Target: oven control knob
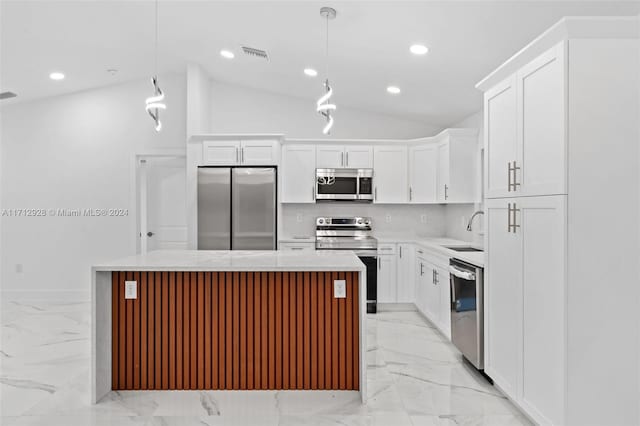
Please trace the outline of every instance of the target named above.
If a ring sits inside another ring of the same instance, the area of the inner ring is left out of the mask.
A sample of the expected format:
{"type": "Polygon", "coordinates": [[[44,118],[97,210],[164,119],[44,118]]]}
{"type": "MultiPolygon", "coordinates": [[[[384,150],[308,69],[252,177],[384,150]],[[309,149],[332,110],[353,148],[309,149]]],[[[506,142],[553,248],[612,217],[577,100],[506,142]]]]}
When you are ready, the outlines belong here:
{"type": "Polygon", "coordinates": [[[324,222],[324,219],[321,218],[317,221],[321,224],[325,223],[324,222]]]}
{"type": "Polygon", "coordinates": [[[362,224],[363,223],[362,219],[358,219],[357,222],[357,224],[362,224]]]}

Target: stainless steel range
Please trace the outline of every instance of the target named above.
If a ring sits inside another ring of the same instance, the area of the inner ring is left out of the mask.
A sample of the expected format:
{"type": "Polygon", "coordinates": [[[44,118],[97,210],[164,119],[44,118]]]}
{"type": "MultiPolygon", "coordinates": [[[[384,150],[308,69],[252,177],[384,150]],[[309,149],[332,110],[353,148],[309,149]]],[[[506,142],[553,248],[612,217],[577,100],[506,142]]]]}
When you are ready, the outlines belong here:
{"type": "Polygon", "coordinates": [[[377,299],[377,239],[372,236],[371,218],[365,217],[317,217],[316,222],[316,250],[352,250],[366,266],[367,270],[367,313],[375,313],[377,309],[376,303],[377,299]]]}

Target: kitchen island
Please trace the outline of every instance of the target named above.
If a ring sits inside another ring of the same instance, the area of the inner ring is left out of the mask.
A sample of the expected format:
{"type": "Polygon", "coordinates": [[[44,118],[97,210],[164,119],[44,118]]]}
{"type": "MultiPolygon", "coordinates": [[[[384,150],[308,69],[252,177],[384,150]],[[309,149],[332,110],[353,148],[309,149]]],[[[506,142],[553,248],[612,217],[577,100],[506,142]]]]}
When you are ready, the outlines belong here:
{"type": "Polygon", "coordinates": [[[363,402],[366,398],[364,317],[366,300],[366,271],[359,259],[349,251],[294,252],[290,251],[158,251],[92,266],[92,402],[96,403],[112,390],[342,390],[360,391],[363,402]]]}

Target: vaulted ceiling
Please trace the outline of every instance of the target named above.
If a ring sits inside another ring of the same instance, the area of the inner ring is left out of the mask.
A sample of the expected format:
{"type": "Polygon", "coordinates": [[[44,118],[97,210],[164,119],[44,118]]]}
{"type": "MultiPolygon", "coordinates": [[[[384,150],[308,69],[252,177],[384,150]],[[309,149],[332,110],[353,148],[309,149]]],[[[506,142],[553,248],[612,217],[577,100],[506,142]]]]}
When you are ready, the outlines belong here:
{"type": "MultiPolygon", "coordinates": [[[[187,62],[200,63],[215,80],[313,100],[321,93],[321,82],[325,75],[325,23],[319,16],[320,6],[332,6],[338,10],[338,18],[330,22],[329,75],[335,90],[335,100],[342,105],[414,119],[441,126],[450,125],[481,108],[481,94],[473,87],[477,82],[563,16],[590,15],[637,15],[640,11],[639,1],[341,1],[250,2],[246,1],[161,1],[159,5],[160,31],[159,72],[184,71],[187,62]],[[243,55],[239,48],[243,44],[269,52],[269,62],[243,55]],[[426,56],[414,56],[408,51],[412,43],[422,43],[431,49],[426,56]],[[233,50],[237,56],[232,61],[218,55],[221,49],[233,50]],[[319,77],[311,78],[302,74],[305,66],[319,70],[319,77]],[[401,94],[392,96],[385,91],[388,85],[400,86],[401,94]]],[[[154,73],[154,3],[149,1],[20,1],[0,2],[0,91],[11,90],[20,96],[4,104],[81,90],[149,76],[154,73]],[[57,83],[48,79],[51,71],[65,72],[66,79],[57,83]],[[114,76],[108,69],[118,69],[114,76]]]]}

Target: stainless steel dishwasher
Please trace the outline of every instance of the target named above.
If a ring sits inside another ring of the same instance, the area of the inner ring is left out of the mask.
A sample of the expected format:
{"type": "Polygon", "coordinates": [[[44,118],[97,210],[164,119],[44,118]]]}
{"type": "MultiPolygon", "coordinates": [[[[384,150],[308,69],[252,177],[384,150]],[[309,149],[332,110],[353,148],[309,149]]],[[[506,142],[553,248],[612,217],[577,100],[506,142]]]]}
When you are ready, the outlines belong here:
{"type": "Polygon", "coordinates": [[[465,358],[479,370],[484,370],[484,364],[483,293],[483,268],[471,264],[457,259],[450,259],[449,269],[450,273],[451,299],[451,330],[452,342],[462,353],[465,358]]]}

